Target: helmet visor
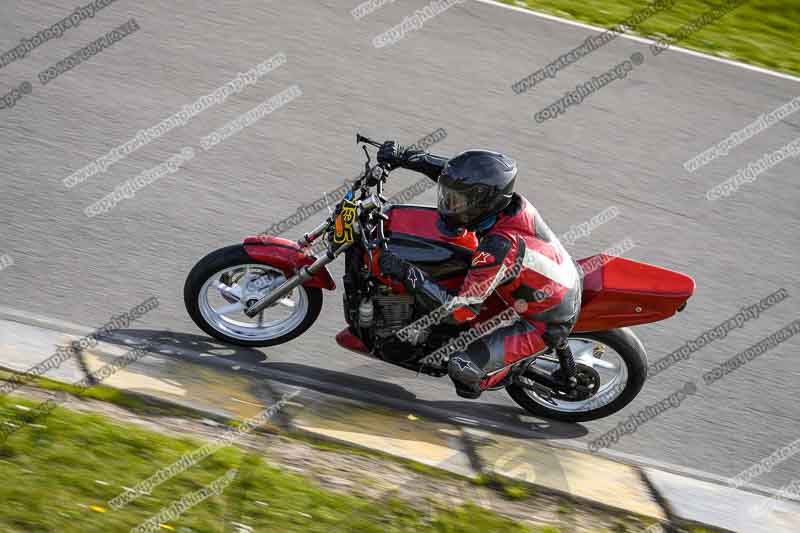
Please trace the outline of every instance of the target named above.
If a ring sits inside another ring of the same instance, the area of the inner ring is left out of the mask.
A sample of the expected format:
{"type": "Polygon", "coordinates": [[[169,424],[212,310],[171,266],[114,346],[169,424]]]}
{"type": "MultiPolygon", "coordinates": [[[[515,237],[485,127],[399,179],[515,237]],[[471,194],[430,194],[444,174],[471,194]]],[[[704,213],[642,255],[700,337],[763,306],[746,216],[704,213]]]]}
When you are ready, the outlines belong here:
{"type": "Polygon", "coordinates": [[[440,181],[438,185],[438,210],[441,216],[452,226],[465,226],[471,222],[480,215],[482,202],[481,187],[477,186],[457,189],[445,184],[440,181]]]}

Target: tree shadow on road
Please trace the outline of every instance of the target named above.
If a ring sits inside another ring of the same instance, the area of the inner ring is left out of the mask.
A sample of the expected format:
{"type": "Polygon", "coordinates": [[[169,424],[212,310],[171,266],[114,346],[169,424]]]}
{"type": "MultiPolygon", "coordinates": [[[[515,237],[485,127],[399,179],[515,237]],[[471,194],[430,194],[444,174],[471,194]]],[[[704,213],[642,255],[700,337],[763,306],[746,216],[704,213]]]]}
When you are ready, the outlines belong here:
{"type": "MultiPolygon", "coordinates": [[[[536,418],[517,406],[493,402],[488,398],[482,401],[422,399],[401,385],[386,380],[296,363],[269,361],[269,356],[258,349],[229,345],[205,336],[162,330],[129,329],[117,331],[101,340],[122,346],[149,340],[152,345],[149,351],[167,357],[177,357],[182,361],[211,367],[230,372],[251,372],[262,378],[273,380],[352,400],[378,404],[396,409],[411,410],[433,418],[470,425],[471,421],[478,422],[472,427],[510,436],[534,439],[572,439],[584,436],[589,432],[583,425],[564,423],[536,418]]],[[[381,361],[375,360],[375,365],[381,365],[381,361]]]]}

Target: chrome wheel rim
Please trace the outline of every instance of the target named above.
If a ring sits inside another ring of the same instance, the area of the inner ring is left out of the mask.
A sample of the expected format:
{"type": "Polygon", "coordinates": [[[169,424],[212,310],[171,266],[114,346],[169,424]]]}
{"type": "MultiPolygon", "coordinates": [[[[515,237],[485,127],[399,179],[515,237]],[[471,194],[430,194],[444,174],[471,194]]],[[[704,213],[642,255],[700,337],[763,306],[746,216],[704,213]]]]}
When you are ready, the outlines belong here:
{"type": "Polygon", "coordinates": [[[244,314],[245,302],[260,299],[286,280],[281,270],[262,264],[242,264],[221,270],[212,276],[205,282],[198,295],[199,310],[206,322],[216,331],[239,340],[260,341],[275,339],[288,333],[300,325],[307,314],[309,307],[309,299],[306,290],[301,286],[294,289],[287,295],[252,319],[244,314]]]}
{"type": "MultiPolygon", "coordinates": [[[[530,389],[523,389],[528,396],[538,404],[555,411],[568,413],[587,412],[603,407],[613,402],[622,394],[628,383],[628,368],[626,362],[614,349],[599,341],[577,337],[569,337],[569,344],[576,362],[593,368],[600,376],[600,387],[592,397],[579,401],[568,401],[554,397],[546,399],[530,389]]],[[[533,364],[538,368],[550,373],[560,367],[556,357],[539,357],[533,364]]]]}

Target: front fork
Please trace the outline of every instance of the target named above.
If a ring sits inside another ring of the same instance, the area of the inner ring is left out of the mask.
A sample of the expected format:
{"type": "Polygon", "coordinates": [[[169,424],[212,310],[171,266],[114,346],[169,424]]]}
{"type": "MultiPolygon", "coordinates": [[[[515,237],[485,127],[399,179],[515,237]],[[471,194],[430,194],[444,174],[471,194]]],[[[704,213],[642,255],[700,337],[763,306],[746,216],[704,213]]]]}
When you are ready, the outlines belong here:
{"type": "MultiPolygon", "coordinates": [[[[299,268],[296,274],[284,282],[274,290],[258,300],[243,302],[246,307],[244,312],[248,317],[253,318],[267,308],[273,305],[279,300],[287,295],[294,289],[312,278],[314,274],[336,259],[339,255],[353,244],[347,243],[334,250],[329,246],[325,254],[310,265],[299,268]]],[[[299,246],[304,247],[309,245],[317,238],[323,234],[330,224],[330,220],[326,220],[297,242],[299,246]]]]}

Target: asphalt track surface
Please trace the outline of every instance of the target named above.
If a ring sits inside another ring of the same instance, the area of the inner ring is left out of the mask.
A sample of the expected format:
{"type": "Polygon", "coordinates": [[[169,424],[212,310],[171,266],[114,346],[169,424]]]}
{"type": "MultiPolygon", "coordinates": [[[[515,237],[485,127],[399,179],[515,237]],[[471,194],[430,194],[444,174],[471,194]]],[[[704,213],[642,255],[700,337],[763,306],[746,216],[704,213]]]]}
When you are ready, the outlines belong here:
{"type": "MultiPolygon", "coordinates": [[[[469,147],[486,147],[513,155],[522,167],[517,189],[533,201],[558,234],[614,205],[621,214],[569,248],[575,257],[587,256],[630,236],[637,246],[626,255],[693,275],[698,289],[685,312],[664,322],[635,328],[653,361],[781,287],[792,297],[650,380],[639,398],[625,410],[605,420],[567,427],[526,417],[503,392],[487,394],[479,403],[459,400],[448,381],[422,377],[341,350],[332,339],[342,326],[341,295],[328,293],[319,322],[299,340],[263,351],[265,367],[446,409],[466,418],[475,415],[515,424],[535,438],[580,442],[596,438],[632,413],[671,394],[688,380],[698,380],[699,393],[623,438],[612,450],[653,461],[660,461],[730,477],[800,436],[798,341],[792,338],[711,386],[702,385],[701,374],[798,317],[798,219],[800,163],[787,159],[727,198],[710,203],[704,192],[750,162],[800,135],[800,115],[790,117],[691,175],[681,163],[799,94],[798,82],[672,51],[654,57],[643,43],[620,38],[520,96],[509,86],[583,41],[593,31],[470,0],[451,8],[392,46],[375,49],[371,39],[426,4],[419,1],[395,2],[356,22],[350,13],[356,2],[192,1],[134,3],[120,0],[0,71],[0,92],[5,93],[27,80],[34,88],[10,109],[0,110],[0,253],[8,253],[16,263],[0,272],[1,305],[95,327],[154,294],[162,305],[135,326],[139,334],[171,337],[201,349],[207,340],[183,311],[182,288],[187,271],[207,252],[260,231],[359,173],[363,157],[354,143],[355,132],[409,143],[440,127],[449,134],[433,151],[449,155],[469,147]],[[268,76],[73,189],[61,184],[67,175],[281,50],[288,61],[268,76]],[[137,174],[160,163],[185,146],[194,146],[198,156],[175,174],[162,178],[100,217],[88,218],[82,210],[137,174]],[[641,51],[645,62],[554,120],[536,124],[532,115],[574,87],[636,53],[641,51]],[[207,152],[200,149],[200,138],[294,83],[303,95],[207,152]],[[141,29],[44,86],[38,73],[133,17],[141,29]]],[[[6,50],[72,12],[54,2],[19,1],[0,4],[0,49],[6,50]]],[[[800,457],[792,457],[755,482],[779,488],[800,474],[800,457]]],[[[410,185],[419,177],[401,170],[392,175],[390,193],[410,185]]],[[[321,212],[287,234],[296,237],[322,219],[321,212]]],[[[433,203],[432,189],[416,201],[433,203]]]]}

